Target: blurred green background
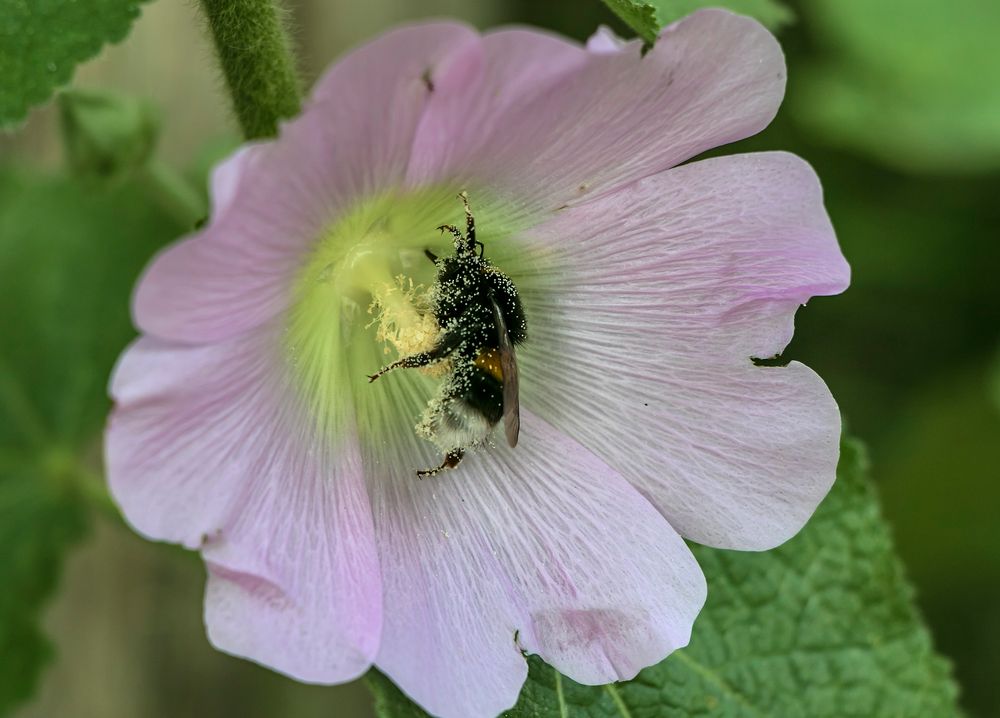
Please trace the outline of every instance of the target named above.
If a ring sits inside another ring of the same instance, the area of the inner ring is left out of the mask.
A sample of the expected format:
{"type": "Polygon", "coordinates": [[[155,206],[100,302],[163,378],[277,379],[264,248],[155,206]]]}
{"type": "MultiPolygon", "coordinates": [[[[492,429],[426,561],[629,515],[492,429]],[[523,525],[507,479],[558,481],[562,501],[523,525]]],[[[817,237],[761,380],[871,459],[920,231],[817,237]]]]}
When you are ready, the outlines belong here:
{"type": "MultiPolygon", "coordinates": [[[[1000,501],[1000,113],[1000,4],[992,0],[813,0],[791,4],[796,19],[778,30],[789,64],[789,90],[781,114],[766,132],[722,152],[787,149],[809,159],[823,179],[830,213],[854,273],[853,287],[842,297],[815,300],[799,313],[797,335],[785,355],[815,367],[837,395],[852,432],[868,442],[887,514],[940,650],[954,660],[965,707],[972,716],[1000,716],[1000,537],[996,516],[1000,501]]],[[[15,713],[22,718],[153,718],[181,716],[369,716],[369,697],[363,686],[307,687],[209,648],[200,619],[203,570],[196,556],[144,542],[116,522],[96,497],[89,517],[64,506],[61,476],[81,472],[65,447],[84,454],[85,484],[97,489],[105,376],[130,333],[126,300],[138,270],[156,248],[179,234],[188,205],[203,200],[163,190],[186,178],[200,191],[208,165],[238,140],[206,34],[194,4],[161,1],[148,4],[128,39],[80,68],[73,83],[78,88],[109,89],[147,100],[160,117],[155,171],[103,180],[69,178],[55,102],[33,112],[24,127],[0,137],[0,260],[38,270],[4,278],[0,291],[0,398],[10,404],[10,425],[0,424],[0,438],[31,449],[32,465],[25,467],[20,450],[0,454],[3,472],[42,471],[60,500],[47,503],[46,515],[25,518],[66,528],[26,559],[56,563],[60,544],[85,536],[67,561],[57,596],[45,609],[44,625],[57,650],[33,703],[15,713]]],[[[304,76],[310,81],[342,51],[395,23],[421,17],[453,15],[480,27],[512,22],[537,24],[583,40],[601,22],[626,32],[597,0],[477,0],[473,3],[450,0],[301,0],[289,4],[304,76]]]]}

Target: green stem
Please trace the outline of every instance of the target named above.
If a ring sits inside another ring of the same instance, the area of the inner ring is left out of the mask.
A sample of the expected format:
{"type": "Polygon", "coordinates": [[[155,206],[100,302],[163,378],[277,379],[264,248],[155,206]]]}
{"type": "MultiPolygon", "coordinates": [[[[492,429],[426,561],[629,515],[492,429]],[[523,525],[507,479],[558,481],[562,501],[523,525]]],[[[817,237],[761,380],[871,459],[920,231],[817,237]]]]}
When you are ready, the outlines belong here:
{"type": "Polygon", "coordinates": [[[206,218],[208,210],[204,198],[187,179],[171,167],[153,157],[145,166],[145,179],[161,206],[187,230],[206,218]]]}
{"type": "Polygon", "coordinates": [[[283,11],[275,0],[201,0],[201,5],[206,15],[239,122],[247,139],[276,136],[278,120],[298,114],[301,104],[299,82],[291,49],[291,43],[282,22],[283,11]]]}
{"type": "Polygon", "coordinates": [[[117,505],[112,498],[109,492],[104,478],[100,475],[80,467],[74,477],[77,489],[88,504],[106,518],[110,519],[115,523],[124,523],[124,519],[117,505]]]}

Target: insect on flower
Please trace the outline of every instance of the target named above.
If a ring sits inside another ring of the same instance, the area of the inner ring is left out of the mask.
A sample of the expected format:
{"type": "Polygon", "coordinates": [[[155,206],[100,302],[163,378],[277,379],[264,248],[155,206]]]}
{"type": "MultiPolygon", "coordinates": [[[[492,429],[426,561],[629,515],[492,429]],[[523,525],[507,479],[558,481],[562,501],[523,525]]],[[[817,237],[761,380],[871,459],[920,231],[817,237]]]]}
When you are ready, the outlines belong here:
{"type": "Polygon", "coordinates": [[[811,297],[841,292],[850,278],[812,168],[790,153],[766,152],[688,160],[764,129],[779,108],[786,76],[781,47],[762,25],[722,10],[701,10],[663,30],[653,49],[600,34],[586,45],[522,27],[479,33],[457,22],[430,22],[398,28],[345,56],[316,83],[301,115],[282,124],[277,138],[247,144],[213,171],[209,222],[155,257],[138,284],[132,309],[141,334],[115,369],[105,455],[111,490],[131,524],[143,535],[201,551],[208,569],[204,620],[213,645],[309,683],[342,683],[376,666],[411,698],[438,718],[492,718],[513,706],[526,677],[528,652],[580,684],[625,681],[687,643],[708,589],[687,540],[727,549],[765,550],[799,531],[833,483],[838,458],[840,411],[822,379],[801,363],[759,367],[751,358],[779,355],[791,339],[795,311],[811,297]],[[499,423],[516,451],[489,445],[499,423]],[[413,480],[457,466],[444,480],[413,480]]]}
{"type": "Polygon", "coordinates": [[[514,346],[526,339],[526,322],[522,305],[513,282],[484,257],[485,246],[476,239],[475,222],[465,191],[458,195],[465,207],[466,231],[464,235],[456,226],[445,224],[437,228],[454,235],[455,255],[441,259],[427,249],[424,254],[438,266],[437,284],[433,292],[435,317],[441,330],[432,349],[404,357],[368,377],[370,383],[394,369],[423,367],[452,358],[451,374],[442,382],[437,396],[431,400],[419,427],[421,433],[446,451],[442,464],[437,468],[417,471],[418,476],[432,476],[444,470],[458,466],[467,448],[484,442],[502,417],[506,438],[511,447],[516,447],[519,432],[518,373],[514,346]]]}

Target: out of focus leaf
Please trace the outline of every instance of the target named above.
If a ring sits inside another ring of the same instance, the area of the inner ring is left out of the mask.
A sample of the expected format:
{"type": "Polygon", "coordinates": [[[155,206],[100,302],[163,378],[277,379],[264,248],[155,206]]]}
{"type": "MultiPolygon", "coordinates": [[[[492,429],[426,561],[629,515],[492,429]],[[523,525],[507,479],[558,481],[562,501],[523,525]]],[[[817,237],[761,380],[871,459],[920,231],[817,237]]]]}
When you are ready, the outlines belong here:
{"type": "Polygon", "coordinates": [[[790,22],[794,16],[786,6],[777,0],[722,0],[715,2],[708,0],[604,0],[606,5],[648,43],[654,43],[661,29],[667,25],[699,9],[709,7],[722,7],[737,13],[753,17],[769,28],[776,29],[790,22]]]}
{"type": "MultiPolygon", "coordinates": [[[[507,713],[508,718],[560,717],[565,718],[672,718],[707,715],[737,718],[768,716],[939,718],[959,715],[949,664],[934,652],[931,640],[913,604],[913,594],[897,558],[875,494],[865,475],[866,461],[858,443],[846,442],[843,449],[837,484],[802,533],[780,548],[762,554],[693,548],[708,578],[709,599],[696,624],[691,644],[629,682],[600,687],[581,686],[563,677],[535,657],[529,660],[529,676],[516,707],[507,713]]],[[[384,677],[373,672],[370,679],[380,718],[416,718],[425,715],[384,677]]]]}
{"type": "Polygon", "coordinates": [[[68,164],[77,174],[111,179],[125,176],[143,167],[150,158],[158,136],[158,120],[153,108],[142,99],[106,92],[70,90],[59,95],[60,118],[68,164]]]}
{"type": "Polygon", "coordinates": [[[995,361],[994,362],[990,386],[994,403],[997,409],[1000,410],[1000,353],[998,353],[995,361]]]}
{"type": "MultiPolygon", "coordinates": [[[[134,334],[129,313],[129,298],[138,273],[155,250],[183,231],[179,223],[152,201],[142,185],[108,187],[63,179],[41,179],[10,172],[0,172],[0,281],[5,299],[0,305],[0,355],[4,363],[5,382],[21,387],[45,440],[74,449],[93,439],[101,427],[110,404],[105,393],[107,378],[116,356],[134,334]]],[[[22,421],[20,429],[0,419],[0,445],[33,450],[22,421]]]]}
{"type": "Polygon", "coordinates": [[[1000,534],[997,530],[996,507],[1000,505],[1000,411],[987,390],[992,367],[981,361],[962,369],[951,362],[949,371],[930,386],[913,394],[885,444],[879,477],[888,513],[897,534],[902,556],[921,589],[921,605],[938,631],[941,648],[956,660],[956,671],[967,702],[976,715],[1000,716],[1000,696],[995,687],[1000,671],[1000,534]]]}
{"type": "Polygon", "coordinates": [[[83,534],[88,513],[82,502],[81,455],[92,450],[108,407],[104,386],[115,357],[132,335],[127,302],[136,274],[156,248],[178,233],[179,228],[135,186],[92,186],[61,179],[40,179],[0,170],[0,324],[0,545],[3,557],[0,564],[0,715],[33,692],[39,671],[52,652],[37,625],[40,609],[56,583],[64,550],[83,534]]]}
{"type": "Polygon", "coordinates": [[[51,657],[52,649],[38,627],[38,607],[52,592],[58,579],[66,549],[85,534],[87,514],[74,493],[71,477],[60,472],[70,467],[58,467],[58,461],[47,462],[40,460],[20,467],[7,463],[0,468],[0,544],[3,558],[0,565],[0,654],[3,658],[0,673],[0,715],[6,715],[16,704],[33,695],[40,670],[51,657]]]}
{"type": "Polygon", "coordinates": [[[69,82],[77,64],[96,55],[105,44],[118,42],[126,36],[134,19],[138,18],[143,0],[0,0],[0,124],[0,128],[21,122],[30,107],[46,100],[56,88],[69,82]]]}
{"type": "Polygon", "coordinates": [[[824,53],[813,70],[799,69],[800,81],[790,94],[796,115],[832,141],[870,153],[888,164],[905,169],[955,171],[986,170],[1000,166],[1000,68],[1000,55],[995,48],[1000,19],[1000,4],[993,0],[957,0],[948,3],[935,0],[817,0],[802,5],[802,12],[824,53]]]}

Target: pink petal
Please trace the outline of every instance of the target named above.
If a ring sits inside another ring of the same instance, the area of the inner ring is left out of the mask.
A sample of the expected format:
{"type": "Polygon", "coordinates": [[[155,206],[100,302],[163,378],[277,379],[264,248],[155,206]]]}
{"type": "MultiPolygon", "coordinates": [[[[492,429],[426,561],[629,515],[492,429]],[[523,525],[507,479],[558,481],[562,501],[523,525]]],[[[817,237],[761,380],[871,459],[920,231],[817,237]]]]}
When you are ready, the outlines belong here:
{"type": "Polygon", "coordinates": [[[469,70],[464,56],[478,48],[478,38],[470,28],[449,22],[405,27],[389,33],[348,55],[321,79],[303,114],[282,126],[279,140],[246,146],[216,169],[212,183],[213,209],[210,223],[201,231],[162,252],[148,268],[137,289],[134,304],[135,322],[143,331],[166,339],[188,342],[219,341],[265,323],[287,307],[296,269],[324,230],[357,201],[402,184],[415,131],[429,93],[424,74],[443,92],[455,85],[465,86],[469,70]]]}
{"type": "Polygon", "coordinates": [[[598,53],[613,53],[621,51],[628,46],[628,42],[616,34],[612,29],[602,24],[588,39],[586,47],[589,52],[598,53]]]}
{"type": "Polygon", "coordinates": [[[704,160],[653,176],[616,193],[562,212],[531,235],[549,257],[549,275],[523,282],[530,337],[520,353],[523,401],[612,465],[653,502],[683,536],[714,546],[765,550],[797,533],[831,486],[837,461],[840,420],[835,402],[820,378],[798,362],[783,368],[756,368],[749,359],[780,353],[791,337],[795,310],[811,296],[838,293],[848,285],[849,272],[823,208],[820,185],[810,167],[791,154],[771,153],[704,160]]]}
{"type": "Polygon", "coordinates": [[[220,649],[257,661],[302,680],[327,683],[348,680],[365,672],[377,651],[381,620],[381,587],[369,506],[355,437],[346,415],[335,437],[322,438],[294,400],[295,392],[282,381],[283,367],[268,350],[277,344],[274,332],[257,332],[213,346],[187,347],[148,338],[140,339],[122,356],[111,386],[117,404],[106,435],[106,464],[112,492],[135,529],[150,537],[202,548],[210,573],[206,599],[206,621],[211,639],[220,649]]]}
{"type": "Polygon", "coordinates": [[[765,127],[775,115],[784,91],[785,71],[782,53],[775,39],[757,21],[720,10],[704,10],[694,14],[665,30],[658,44],[644,57],[640,56],[641,43],[632,42],[619,52],[586,53],[548,39],[520,40],[521,45],[540,48],[527,59],[518,59],[521,53],[486,49],[486,57],[474,90],[464,89],[458,97],[434,94],[416,140],[409,182],[449,181],[468,187],[473,194],[478,186],[534,209],[553,209],[598,194],[675,165],[703,151],[752,135],[765,127]],[[442,152],[443,137],[452,138],[451,147],[442,152]],[[529,67],[536,76],[520,71],[529,67]]]}
{"type": "Polygon", "coordinates": [[[459,23],[436,22],[404,26],[388,32],[347,55],[333,66],[315,85],[314,106],[306,109],[306,114],[321,115],[333,138],[332,146],[339,152],[335,162],[327,165],[333,179],[345,177],[352,183],[352,197],[368,197],[398,186],[405,176],[417,127],[431,98],[440,93],[448,94],[465,90],[475,76],[475,63],[479,53],[479,37],[472,28],[459,23]]]}
{"type": "Polygon", "coordinates": [[[547,92],[562,78],[583,66],[588,55],[583,48],[561,37],[533,30],[513,28],[486,34],[477,47],[477,55],[469,57],[469,67],[475,74],[464,84],[432,93],[417,132],[408,173],[408,184],[419,186],[462,173],[470,151],[495,136],[501,142],[513,117],[543,92],[547,92]]]}
{"type": "Polygon", "coordinates": [[[527,670],[519,649],[537,654],[574,680],[595,684],[627,679],[688,641],[692,624],[705,599],[705,581],[688,548],[662,517],[612,469],[588,451],[533,414],[522,415],[522,439],[515,451],[505,447],[470,453],[455,471],[418,481],[411,470],[435,464],[441,458],[429,455],[404,427],[373,454],[368,468],[378,468],[370,483],[385,584],[386,620],[377,665],[425,709],[441,718],[490,718],[515,703],[527,670]]]}

